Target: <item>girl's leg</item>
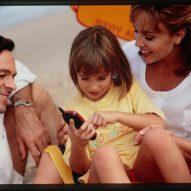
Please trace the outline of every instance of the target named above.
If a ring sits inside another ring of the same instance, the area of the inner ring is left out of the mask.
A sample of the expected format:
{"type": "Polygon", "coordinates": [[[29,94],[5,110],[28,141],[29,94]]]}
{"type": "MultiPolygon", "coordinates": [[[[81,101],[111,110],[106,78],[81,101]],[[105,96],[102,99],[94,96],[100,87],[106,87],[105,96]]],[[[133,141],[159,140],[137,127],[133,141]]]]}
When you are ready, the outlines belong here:
{"type": "Polygon", "coordinates": [[[44,152],[42,155],[39,165],[37,169],[36,175],[33,182],[35,184],[63,184],[63,182],[59,173],[56,167],[52,161],[48,153],[44,152]]]}
{"type": "Polygon", "coordinates": [[[161,128],[153,128],[148,131],[143,137],[140,148],[134,167],[135,172],[141,181],[146,182],[165,182],[174,183],[191,182],[191,176],[185,160],[182,154],[173,140],[169,132],[161,128]]]}
{"type": "Polygon", "coordinates": [[[90,173],[89,183],[130,183],[130,181],[126,173],[125,168],[125,167],[122,162],[114,148],[108,146],[104,146],[95,151],[91,164],[90,173]]]}

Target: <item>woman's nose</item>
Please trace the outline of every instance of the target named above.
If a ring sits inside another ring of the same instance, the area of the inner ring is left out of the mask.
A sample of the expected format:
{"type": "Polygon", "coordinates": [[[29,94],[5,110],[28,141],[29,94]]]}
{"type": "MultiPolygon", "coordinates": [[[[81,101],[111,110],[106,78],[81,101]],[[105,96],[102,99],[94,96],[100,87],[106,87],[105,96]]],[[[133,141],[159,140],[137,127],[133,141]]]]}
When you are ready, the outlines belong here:
{"type": "Polygon", "coordinates": [[[135,37],[136,43],[135,41],[135,45],[138,47],[140,47],[144,46],[144,42],[143,37],[139,34],[137,33],[135,37]]]}

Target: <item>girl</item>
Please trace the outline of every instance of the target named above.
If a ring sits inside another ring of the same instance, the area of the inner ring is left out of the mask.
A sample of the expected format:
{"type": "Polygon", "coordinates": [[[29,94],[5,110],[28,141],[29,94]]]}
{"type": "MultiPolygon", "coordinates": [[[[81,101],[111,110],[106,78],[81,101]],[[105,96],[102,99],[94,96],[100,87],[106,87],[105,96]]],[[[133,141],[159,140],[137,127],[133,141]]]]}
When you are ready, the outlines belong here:
{"type": "MultiPolygon", "coordinates": [[[[109,146],[111,153],[115,152],[116,156],[114,162],[116,168],[111,168],[114,176],[113,179],[100,179],[100,183],[112,182],[117,175],[117,180],[114,182],[122,183],[129,182],[129,178],[125,176],[129,169],[132,169],[135,160],[140,146],[135,145],[134,139],[136,132],[151,124],[158,124],[164,127],[164,117],[162,112],[151,103],[147,96],[137,82],[132,77],[129,64],[116,38],[110,31],[103,27],[99,26],[94,26],[80,32],[74,40],[71,50],[69,63],[70,73],[71,77],[79,92],[65,103],[64,109],[77,111],[84,117],[85,121],[80,129],[76,129],[73,120],[70,120],[68,130],[69,138],[66,145],[66,150],[64,153],[64,160],[69,167],[75,172],[82,175],[79,180],[83,182],[87,182],[94,183],[93,178],[89,178],[89,170],[92,158],[96,150],[105,146],[109,146]],[[95,140],[90,140],[96,130],[97,136],[95,140]],[[123,173],[118,174],[118,170],[123,173]]],[[[54,166],[49,164],[49,168],[51,173],[47,173],[47,164],[50,160],[46,153],[41,162],[34,183],[54,183],[50,176],[58,177],[56,183],[60,182],[64,179],[59,179],[59,173],[63,177],[65,173],[59,165],[59,161],[55,157],[51,155],[54,162],[60,173],[56,171],[54,166]],[[43,172],[46,167],[46,174],[43,172]]],[[[47,152],[51,153],[51,149],[47,149],[47,152]]]]}

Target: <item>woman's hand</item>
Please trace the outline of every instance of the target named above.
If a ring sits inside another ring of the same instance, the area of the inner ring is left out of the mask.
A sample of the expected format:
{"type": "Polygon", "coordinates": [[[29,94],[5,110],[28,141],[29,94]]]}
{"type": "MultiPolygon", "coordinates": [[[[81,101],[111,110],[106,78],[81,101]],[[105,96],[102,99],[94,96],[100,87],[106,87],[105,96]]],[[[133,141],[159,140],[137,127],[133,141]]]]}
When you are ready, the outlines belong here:
{"type": "MultiPolygon", "coordinates": [[[[151,125],[147,126],[141,130],[139,131],[138,132],[135,137],[134,139],[135,141],[135,145],[139,145],[140,144],[142,140],[144,135],[150,130],[154,128],[160,128],[165,129],[160,125],[151,125]]],[[[169,131],[169,132],[172,136],[172,132],[169,131]]]]}

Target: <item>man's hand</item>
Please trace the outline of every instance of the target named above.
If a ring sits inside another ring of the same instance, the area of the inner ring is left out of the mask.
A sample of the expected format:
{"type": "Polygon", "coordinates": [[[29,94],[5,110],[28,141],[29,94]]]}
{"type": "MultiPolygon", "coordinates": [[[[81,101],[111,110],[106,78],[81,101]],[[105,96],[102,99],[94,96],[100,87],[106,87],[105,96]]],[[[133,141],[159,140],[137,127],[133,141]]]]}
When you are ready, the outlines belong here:
{"type": "Polygon", "coordinates": [[[61,115],[61,123],[59,127],[57,129],[57,133],[58,143],[61,144],[65,144],[67,141],[68,136],[66,128],[67,124],[66,123],[63,119],[61,115]]]}
{"type": "Polygon", "coordinates": [[[36,165],[38,165],[42,151],[49,145],[51,144],[50,138],[47,131],[41,122],[35,111],[33,107],[17,106],[19,107],[15,108],[16,112],[15,111],[16,126],[17,138],[22,157],[22,159],[25,159],[27,155],[27,150],[26,146],[27,146],[31,153],[36,163],[36,165]]]}

